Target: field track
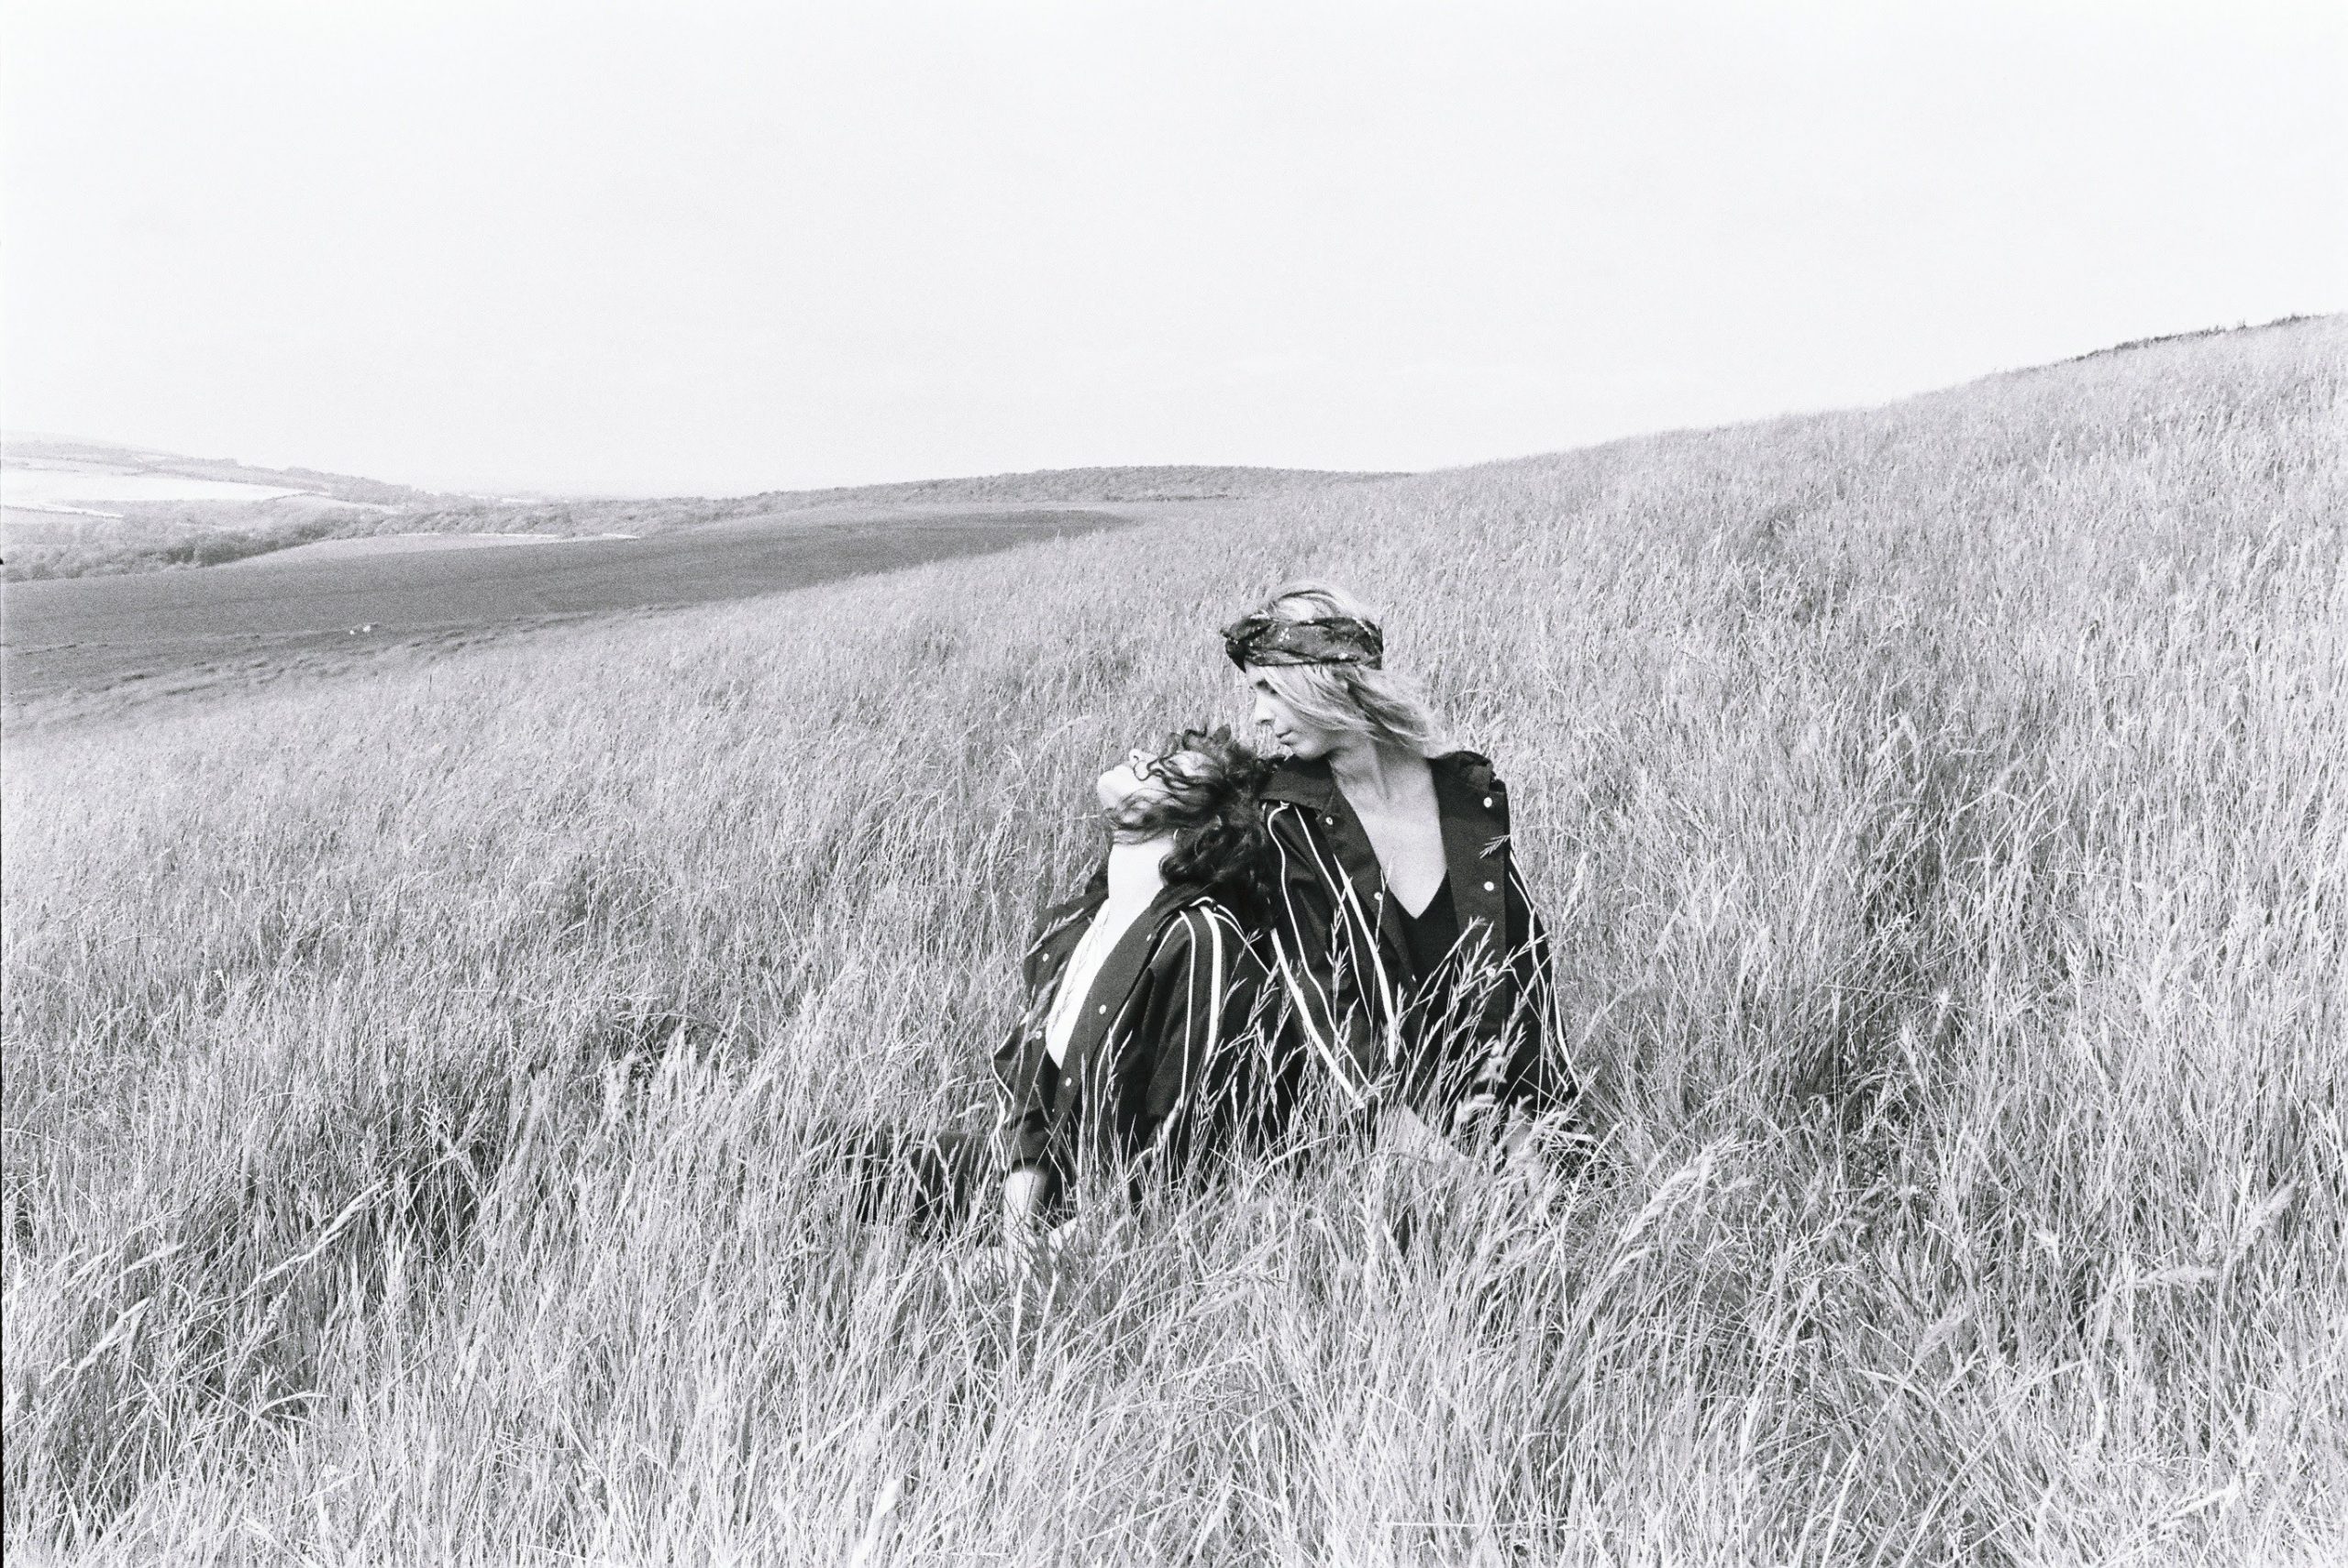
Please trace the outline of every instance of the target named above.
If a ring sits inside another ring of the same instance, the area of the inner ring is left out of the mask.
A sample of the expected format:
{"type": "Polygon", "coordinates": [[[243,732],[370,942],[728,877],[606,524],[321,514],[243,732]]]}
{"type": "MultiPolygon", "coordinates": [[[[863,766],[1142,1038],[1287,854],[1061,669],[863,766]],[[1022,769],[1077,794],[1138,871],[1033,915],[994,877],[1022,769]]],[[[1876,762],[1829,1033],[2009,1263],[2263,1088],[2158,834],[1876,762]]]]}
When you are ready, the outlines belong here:
{"type": "Polygon", "coordinates": [[[905,509],[832,520],[750,518],[649,537],[559,541],[501,549],[430,550],[299,561],[260,558],[231,567],[10,583],[5,590],[6,690],[11,703],[103,694],[142,683],[161,689],[269,673],[293,664],[400,646],[457,640],[580,618],[737,599],[1114,525],[1125,520],[1113,511],[1057,509],[905,509]]]}

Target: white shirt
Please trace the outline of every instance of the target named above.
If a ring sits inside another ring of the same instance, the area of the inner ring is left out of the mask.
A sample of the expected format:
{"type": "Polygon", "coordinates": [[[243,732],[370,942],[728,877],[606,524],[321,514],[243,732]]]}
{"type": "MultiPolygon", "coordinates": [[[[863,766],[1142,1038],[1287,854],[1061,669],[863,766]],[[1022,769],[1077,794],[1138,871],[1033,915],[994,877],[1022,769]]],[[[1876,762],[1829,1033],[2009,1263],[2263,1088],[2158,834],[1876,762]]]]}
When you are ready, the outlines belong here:
{"type": "Polygon", "coordinates": [[[1060,976],[1046,1025],[1046,1047],[1055,1066],[1063,1066],[1068,1044],[1100,968],[1124,934],[1163,889],[1162,862],[1173,846],[1170,835],[1135,843],[1113,845],[1108,859],[1108,895],[1069,957],[1060,976]]]}

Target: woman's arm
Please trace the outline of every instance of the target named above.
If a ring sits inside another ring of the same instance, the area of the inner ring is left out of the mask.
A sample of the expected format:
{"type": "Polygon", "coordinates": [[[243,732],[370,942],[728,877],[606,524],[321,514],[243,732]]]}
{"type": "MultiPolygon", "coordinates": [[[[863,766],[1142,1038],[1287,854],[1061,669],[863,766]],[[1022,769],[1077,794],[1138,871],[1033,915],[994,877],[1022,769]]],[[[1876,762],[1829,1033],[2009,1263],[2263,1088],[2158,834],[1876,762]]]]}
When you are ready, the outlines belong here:
{"type": "Polygon", "coordinates": [[[1241,1056],[1250,1047],[1265,984],[1264,971],[1235,920],[1217,906],[1192,906],[1173,917],[1153,952],[1148,975],[1149,994],[1134,1035],[1124,1047],[1131,1054],[1127,1136],[1131,1152],[1157,1151],[1171,1164],[1195,1154],[1198,1139],[1217,1137],[1227,1131],[1229,1105],[1241,1056]]]}
{"type": "Polygon", "coordinates": [[[1577,1089],[1565,1060],[1563,1032],[1558,1024],[1551,945],[1543,922],[1512,858],[1506,873],[1514,1005],[1508,1021],[1507,1050],[1497,1087],[1501,1100],[1533,1116],[1548,1115],[1570,1108],[1577,1089]]]}
{"type": "Polygon", "coordinates": [[[1002,1102],[1002,1154],[1005,1169],[1043,1163],[1049,1148],[1050,1115],[1058,1078],[1039,1029],[1027,1018],[1010,1030],[994,1055],[994,1071],[1002,1102]]]}
{"type": "Polygon", "coordinates": [[[1547,933],[1512,860],[1506,870],[1505,918],[1509,941],[1506,1005],[1470,1093],[1453,1114],[1453,1133],[1466,1142],[1494,1142],[1513,1166],[1532,1160],[1538,1142],[1534,1132],[1539,1124],[1556,1130],[1570,1115],[1578,1091],[1564,1055],[1564,1037],[1556,1014],[1556,989],[1547,933]]]}
{"type": "Polygon", "coordinates": [[[1274,801],[1266,813],[1266,826],[1272,842],[1276,873],[1270,914],[1274,985],[1280,995],[1287,1025],[1305,1053],[1355,1110],[1368,1106],[1378,1070],[1375,1025],[1357,994],[1350,966],[1341,961],[1339,947],[1343,917],[1330,877],[1340,874],[1327,850],[1315,842],[1302,809],[1291,801],[1274,801]]]}

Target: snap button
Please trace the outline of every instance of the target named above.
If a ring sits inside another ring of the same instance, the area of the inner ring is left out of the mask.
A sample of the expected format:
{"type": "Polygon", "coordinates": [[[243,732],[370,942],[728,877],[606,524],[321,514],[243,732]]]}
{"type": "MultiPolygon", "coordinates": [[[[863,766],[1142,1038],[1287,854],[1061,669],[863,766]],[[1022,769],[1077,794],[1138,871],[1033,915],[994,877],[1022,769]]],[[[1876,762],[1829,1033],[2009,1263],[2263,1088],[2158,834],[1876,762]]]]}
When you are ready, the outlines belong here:
{"type": "Polygon", "coordinates": [[[1482,805],[1486,808],[1490,808],[1493,806],[1493,799],[1488,796],[1482,799],[1482,805]]]}
{"type": "Polygon", "coordinates": [[[1332,815],[1324,815],[1324,821],[1325,825],[1333,826],[1335,825],[1335,818],[1332,815]]]}
{"type": "MultiPolygon", "coordinates": [[[[1102,1014],[1106,1014],[1109,1010],[1108,1005],[1102,1004],[1097,1010],[1098,1013],[1102,1014]]],[[[1487,884],[1488,889],[1490,884],[1487,884]]]]}
{"type": "Polygon", "coordinates": [[[1487,880],[1483,885],[1484,890],[1489,892],[1495,889],[1495,884],[1491,881],[1487,880]]]}

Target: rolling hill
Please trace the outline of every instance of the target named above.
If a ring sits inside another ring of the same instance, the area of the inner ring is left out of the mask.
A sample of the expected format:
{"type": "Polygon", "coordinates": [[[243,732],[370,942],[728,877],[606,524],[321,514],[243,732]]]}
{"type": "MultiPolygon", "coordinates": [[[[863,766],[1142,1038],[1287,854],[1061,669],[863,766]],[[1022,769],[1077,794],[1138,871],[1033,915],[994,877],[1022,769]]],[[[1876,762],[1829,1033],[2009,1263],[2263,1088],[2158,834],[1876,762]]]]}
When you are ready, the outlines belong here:
{"type": "Polygon", "coordinates": [[[746,601],[608,620],[14,737],[6,783],[6,1544],[89,1562],[695,1562],[2332,1563],[2342,1544],[2348,992],[2338,881],[2348,854],[2347,322],[2329,319],[2148,346],[1852,412],[1665,435],[1480,468],[1172,507],[1140,524],[746,601]],[[1012,1277],[972,1236],[934,1244],[855,1220],[829,1130],[946,1125],[978,1103],[1033,909],[1098,852],[1088,787],[1102,762],[1171,723],[1245,712],[1212,628],[1296,573],[1336,576],[1386,606],[1390,655],[1512,783],[1517,851],[1547,915],[1596,1162],[1572,1179],[1441,1175],[1341,1143],[1132,1211],[1097,1205],[1047,1281],[1012,1277]]]}
{"type": "Polygon", "coordinates": [[[876,506],[903,511],[947,507],[967,513],[988,507],[1231,501],[1370,481],[1391,476],[1239,467],[1188,466],[1076,469],[725,497],[644,498],[450,495],[305,469],[268,469],[228,459],[198,459],[92,440],[8,435],[0,470],[0,554],[9,581],[121,574],[220,565],[332,539],[480,534],[579,537],[668,533],[798,513],[868,520],[876,506]]]}

